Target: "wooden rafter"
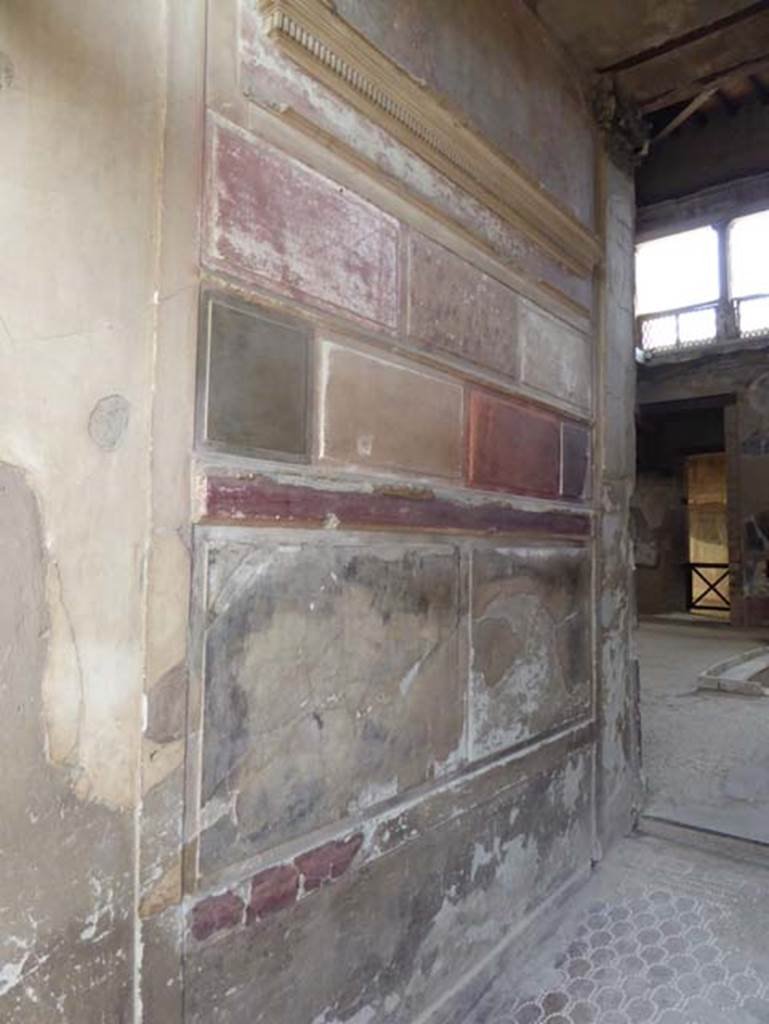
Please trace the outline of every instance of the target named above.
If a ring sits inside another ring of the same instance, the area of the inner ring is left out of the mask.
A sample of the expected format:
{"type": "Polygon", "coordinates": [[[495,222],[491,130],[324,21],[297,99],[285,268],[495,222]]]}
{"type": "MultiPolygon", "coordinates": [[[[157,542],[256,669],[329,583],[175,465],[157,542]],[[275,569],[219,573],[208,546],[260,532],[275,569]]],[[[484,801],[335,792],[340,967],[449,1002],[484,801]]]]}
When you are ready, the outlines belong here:
{"type": "Polygon", "coordinates": [[[713,94],[717,92],[716,87],[709,87],[701,92],[693,99],[663,127],[661,131],[651,140],[652,144],[656,143],[667,137],[680,127],[699,110],[702,105],[710,99],[713,94]]]}

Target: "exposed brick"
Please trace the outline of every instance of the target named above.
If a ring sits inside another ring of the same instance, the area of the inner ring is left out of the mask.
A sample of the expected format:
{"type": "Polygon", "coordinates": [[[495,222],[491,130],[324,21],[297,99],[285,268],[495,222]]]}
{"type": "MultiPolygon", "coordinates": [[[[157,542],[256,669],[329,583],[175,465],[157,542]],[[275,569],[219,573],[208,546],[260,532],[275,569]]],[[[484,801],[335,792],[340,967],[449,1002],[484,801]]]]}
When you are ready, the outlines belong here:
{"type": "Polygon", "coordinates": [[[581,410],[588,411],[591,407],[592,375],[590,342],[586,337],[557,318],[548,314],[528,303],[521,303],[520,326],[521,379],[526,384],[556,398],[564,400],[581,410]]]}
{"type": "Polygon", "coordinates": [[[480,391],[474,391],[471,396],[470,407],[469,472],[471,485],[542,497],[557,497],[559,492],[560,462],[560,423],[556,417],[525,404],[502,398],[480,391]]]}
{"type": "Polygon", "coordinates": [[[396,325],[398,302],[398,222],[359,197],[264,142],[214,122],[210,131],[209,175],[207,185],[204,260],[208,265],[245,279],[392,327],[396,325]]]}
{"type": "Polygon", "coordinates": [[[555,534],[583,537],[590,535],[590,518],[585,514],[568,511],[536,511],[512,507],[502,500],[462,501],[436,495],[426,488],[386,487],[364,492],[325,489],[315,486],[279,482],[261,475],[208,477],[203,481],[201,519],[211,523],[256,524],[264,526],[326,526],[330,522],[347,529],[375,527],[380,528],[435,531],[448,530],[473,534],[498,535],[522,532],[544,536],[555,534]]]}
{"type": "Polygon", "coordinates": [[[199,940],[204,940],[217,931],[227,928],[231,928],[241,923],[243,917],[244,903],[235,893],[227,892],[218,895],[205,898],[193,907],[191,918],[191,928],[193,936],[199,940]]]}
{"type": "Polygon", "coordinates": [[[562,424],[561,451],[561,497],[573,499],[584,499],[590,496],[590,444],[591,434],[588,427],[565,420],[562,424]]]}
{"type": "Polygon", "coordinates": [[[518,299],[514,292],[449,251],[416,233],[410,239],[409,304],[408,330],[413,339],[426,348],[442,350],[476,364],[515,377],[517,356],[517,321],[518,299]]]}
{"type": "Polygon", "coordinates": [[[358,466],[368,465],[450,478],[462,476],[463,392],[461,386],[445,378],[376,356],[328,343],[323,348],[321,443],[321,459],[358,466]]]}
{"type": "Polygon", "coordinates": [[[362,844],[363,838],[362,833],[356,833],[344,840],[333,841],[297,857],[294,862],[303,879],[305,892],[319,888],[323,883],[339,878],[349,867],[362,844]]]}
{"type": "Polygon", "coordinates": [[[266,869],[252,878],[251,895],[247,912],[247,922],[251,923],[290,906],[296,901],[299,885],[299,874],[294,864],[286,864],[266,869]]]}

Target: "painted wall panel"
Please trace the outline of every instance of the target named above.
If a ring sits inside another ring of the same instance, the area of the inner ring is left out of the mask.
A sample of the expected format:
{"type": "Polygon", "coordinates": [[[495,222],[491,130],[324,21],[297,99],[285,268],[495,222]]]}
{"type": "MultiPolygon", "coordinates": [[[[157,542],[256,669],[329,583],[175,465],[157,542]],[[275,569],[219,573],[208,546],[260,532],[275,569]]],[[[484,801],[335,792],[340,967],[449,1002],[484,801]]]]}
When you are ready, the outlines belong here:
{"type": "Polygon", "coordinates": [[[464,756],[464,698],[467,670],[460,560],[455,546],[354,540],[275,542],[266,536],[251,542],[212,542],[206,552],[205,703],[203,721],[202,814],[211,824],[200,839],[203,872],[260,851],[288,838],[334,822],[456,768],[464,756]]]}
{"type": "Polygon", "coordinates": [[[209,137],[204,260],[210,267],[233,275],[392,328],[396,324],[398,299],[397,222],[364,200],[264,142],[214,120],[209,127],[209,137]]]}

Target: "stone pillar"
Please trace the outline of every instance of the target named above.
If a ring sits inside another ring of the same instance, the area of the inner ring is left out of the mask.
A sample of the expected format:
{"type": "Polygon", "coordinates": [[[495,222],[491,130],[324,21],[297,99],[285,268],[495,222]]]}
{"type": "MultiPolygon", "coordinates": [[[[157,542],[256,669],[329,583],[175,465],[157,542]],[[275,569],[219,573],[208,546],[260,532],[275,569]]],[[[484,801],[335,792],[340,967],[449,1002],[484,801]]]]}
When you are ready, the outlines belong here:
{"type": "Polygon", "coordinates": [[[640,737],[638,714],[638,667],[631,638],[635,619],[630,521],[630,504],[635,482],[634,255],[634,189],[632,179],[606,158],[599,176],[599,209],[604,218],[605,256],[603,272],[598,274],[597,429],[596,492],[599,499],[598,539],[596,561],[597,714],[599,728],[597,786],[597,857],[617,838],[631,830],[639,807],[640,737]]]}

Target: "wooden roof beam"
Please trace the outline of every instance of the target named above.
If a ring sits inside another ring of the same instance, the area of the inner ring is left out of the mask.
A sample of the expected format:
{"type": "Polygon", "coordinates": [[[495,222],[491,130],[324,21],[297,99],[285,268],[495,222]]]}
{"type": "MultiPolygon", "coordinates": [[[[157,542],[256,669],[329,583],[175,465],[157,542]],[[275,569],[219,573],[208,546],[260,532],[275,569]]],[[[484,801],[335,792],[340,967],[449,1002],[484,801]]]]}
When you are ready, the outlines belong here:
{"type": "Polygon", "coordinates": [[[703,90],[682,109],[679,113],[675,115],[651,141],[653,145],[667,137],[680,127],[699,110],[700,107],[705,103],[718,91],[716,87],[709,87],[703,90]]]}

